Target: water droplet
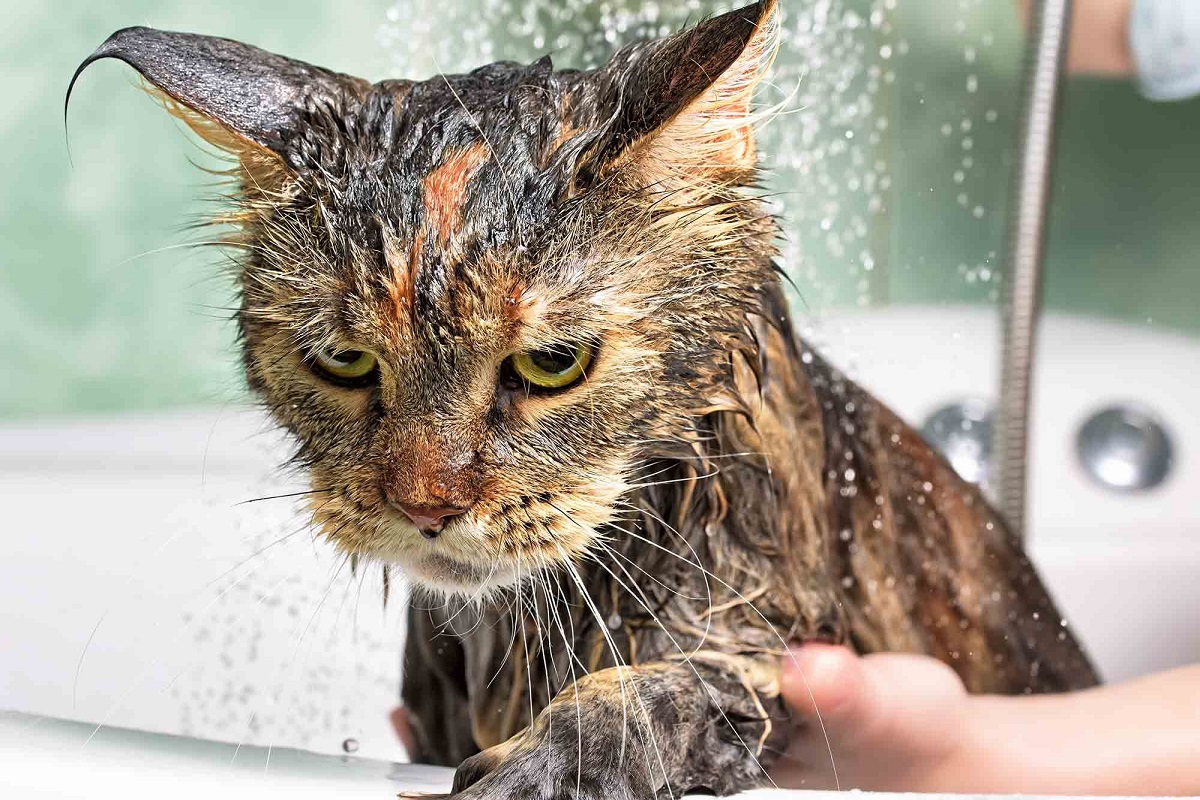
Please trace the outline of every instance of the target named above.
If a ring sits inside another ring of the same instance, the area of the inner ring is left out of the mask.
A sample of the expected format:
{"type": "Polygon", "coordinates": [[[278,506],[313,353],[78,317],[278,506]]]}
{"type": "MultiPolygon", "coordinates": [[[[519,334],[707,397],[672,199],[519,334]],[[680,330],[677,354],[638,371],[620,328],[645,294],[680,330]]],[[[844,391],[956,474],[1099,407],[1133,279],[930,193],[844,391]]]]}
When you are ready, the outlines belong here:
{"type": "Polygon", "coordinates": [[[607,620],[608,627],[612,630],[616,630],[620,629],[623,623],[623,619],[619,614],[614,612],[607,620]]]}
{"type": "Polygon", "coordinates": [[[355,738],[346,738],[342,743],[342,751],[348,754],[352,754],[358,751],[360,746],[359,741],[355,738]]]}

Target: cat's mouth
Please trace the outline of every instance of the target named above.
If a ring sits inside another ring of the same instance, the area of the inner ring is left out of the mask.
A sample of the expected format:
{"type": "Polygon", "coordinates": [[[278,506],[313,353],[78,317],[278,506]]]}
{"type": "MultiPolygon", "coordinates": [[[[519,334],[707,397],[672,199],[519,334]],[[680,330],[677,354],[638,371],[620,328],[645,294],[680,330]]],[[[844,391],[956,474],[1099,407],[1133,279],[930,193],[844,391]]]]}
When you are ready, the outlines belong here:
{"type": "Polygon", "coordinates": [[[388,513],[378,530],[379,536],[374,555],[399,566],[409,579],[425,588],[443,593],[477,597],[485,593],[515,585],[531,568],[527,563],[522,570],[520,560],[485,543],[488,539],[485,529],[468,515],[450,521],[435,539],[427,539],[409,522],[388,513]]]}

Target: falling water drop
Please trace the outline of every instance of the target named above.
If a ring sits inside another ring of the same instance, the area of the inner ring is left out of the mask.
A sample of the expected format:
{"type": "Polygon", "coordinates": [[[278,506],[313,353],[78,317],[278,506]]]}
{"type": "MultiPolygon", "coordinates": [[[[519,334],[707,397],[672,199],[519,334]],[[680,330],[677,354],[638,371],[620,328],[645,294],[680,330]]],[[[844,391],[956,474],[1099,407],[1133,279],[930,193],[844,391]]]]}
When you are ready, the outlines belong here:
{"type": "Polygon", "coordinates": [[[346,738],[342,743],[342,749],[344,753],[351,754],[356,753],[359,749],[360,745],[358,739],[350,737],[352,738],[346,738]]]}

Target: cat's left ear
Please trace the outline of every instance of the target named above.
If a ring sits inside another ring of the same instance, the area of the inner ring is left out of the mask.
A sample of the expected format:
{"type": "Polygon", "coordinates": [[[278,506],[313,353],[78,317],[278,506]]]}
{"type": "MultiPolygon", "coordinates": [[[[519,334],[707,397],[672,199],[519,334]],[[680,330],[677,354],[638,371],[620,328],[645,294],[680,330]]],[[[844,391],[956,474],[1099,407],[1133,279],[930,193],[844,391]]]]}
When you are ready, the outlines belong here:
{"type": "Polygon", "coordinates": [[[647,167],[665,167],[693,175],[721,170],[752,170],[756,163],[753,104],[754,93],[774,58],[779,38],[779,13],[777,0],[766,0],[702,22],[690,29],[631,53],[631,57],[618,56],[608,68],[621,88],[621,104],[602,158],[611,163],[632,159],[644,161],[647,167]]]}

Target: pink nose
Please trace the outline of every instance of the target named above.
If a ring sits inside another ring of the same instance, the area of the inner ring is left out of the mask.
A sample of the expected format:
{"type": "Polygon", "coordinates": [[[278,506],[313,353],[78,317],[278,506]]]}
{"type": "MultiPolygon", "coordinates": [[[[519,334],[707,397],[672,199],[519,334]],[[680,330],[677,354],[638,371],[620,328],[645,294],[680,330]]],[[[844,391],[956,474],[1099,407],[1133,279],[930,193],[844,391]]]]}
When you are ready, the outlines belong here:
{"type": "Polygon", "coordinates": [[[428,538],[435,538],[444,526],[446,520],[464,513],[466,509],[451,507],[440,507],[416,505],[409,505],[393,502],[394,506],[408,517],[417,528],[428,538]]]}

